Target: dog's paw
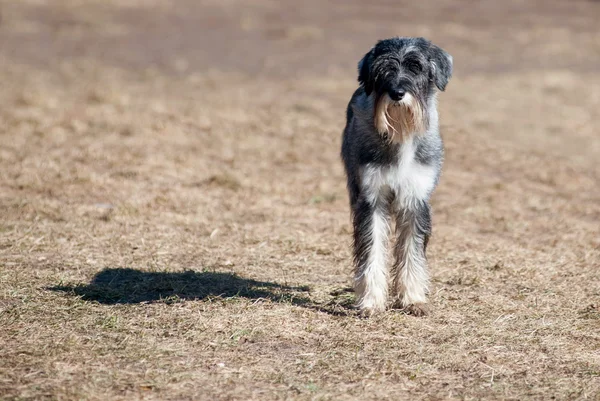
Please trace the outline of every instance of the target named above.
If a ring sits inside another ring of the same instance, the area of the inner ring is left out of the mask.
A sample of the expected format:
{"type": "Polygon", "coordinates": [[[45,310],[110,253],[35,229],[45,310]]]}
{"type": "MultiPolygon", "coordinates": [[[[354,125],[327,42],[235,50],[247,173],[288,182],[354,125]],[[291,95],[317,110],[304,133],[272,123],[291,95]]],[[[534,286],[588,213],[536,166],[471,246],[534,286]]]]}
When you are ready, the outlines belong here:
{"type": "Polygon", "coordinates": [[[417,317],[427,316],[430,312],[430,309],[429,304],[425,303],[415,303],[407,306],[401,309],[406,313],[417,317]]]}
{"type": "Polygon", "coordinates": [[[366,317],[375,316],[373,315],[379,314],[385,311],[387,303],[386,301],[387,297],[387,293],[382,289],[373,288],[365,294],[365,291],[357,291],[357,298],[356,307],[359,309],[361,316],[366,317]]]}
{"type": "Polygon", "coordinates": [[[359,308],[360,316],[363,317],[367,318],[383,313],[385,310],[385,308],[377,307],[361,307],[359,308]]]}
{"type": "Polygon", "coordinates": [[[370,317],[384,312],[386,308],[386,304],[384,300],[374,299],[362,299],[357,306],[359,310],[362,317],[370,317]]]}
{"type": "Polygon", "coordinates": [[[400,297],[393,302],[392,307],[393,309],[397,309],[407,314],[419,317],[427,315],[430,313],[430,308],[428,303],[424,302],[415,302],[411,303],[403,301],[400,297]]]}

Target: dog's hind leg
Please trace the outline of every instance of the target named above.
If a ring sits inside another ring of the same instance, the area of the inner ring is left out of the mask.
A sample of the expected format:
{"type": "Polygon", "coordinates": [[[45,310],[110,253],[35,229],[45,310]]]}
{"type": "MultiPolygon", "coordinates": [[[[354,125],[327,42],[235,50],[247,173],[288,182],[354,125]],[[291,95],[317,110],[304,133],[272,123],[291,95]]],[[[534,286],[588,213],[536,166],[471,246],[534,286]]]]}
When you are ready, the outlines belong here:
{"type": "Polygon", "coordinates": [[[357,298],[357,305],[363,314],[368,316],[385,310],[387,299],[388,289],[387,251],[389,232],[389,204],[384,200],[371,201],[361,194],[353,208],[354,236],[354,249],[355,271],[354,285],[357,298]]]}
{"type": "Polygon", "coordinates": [[[393,295],[395,299],[395,306],[403,309],[412,314],[419,316],[427,313],[427,297],[429,278],[425,251],[431,232],[431,217],[429,204],[423,201],[413,205],[410,209],[402,208],[396,212],[396,243],[394,248],[395,260],[394,266],[393,295]]]}

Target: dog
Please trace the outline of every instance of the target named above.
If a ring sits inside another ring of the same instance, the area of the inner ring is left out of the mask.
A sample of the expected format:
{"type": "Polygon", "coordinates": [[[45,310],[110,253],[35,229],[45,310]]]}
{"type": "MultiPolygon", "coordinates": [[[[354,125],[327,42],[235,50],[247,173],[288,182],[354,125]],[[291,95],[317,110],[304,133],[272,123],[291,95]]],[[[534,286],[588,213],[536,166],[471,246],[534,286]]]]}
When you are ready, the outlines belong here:
{"type": "Polygon", "coordinates": [[[438,92],[444,91],[452,74],[453,60],[450,54],[423,38],[396,37],[379,41],[358,63],[359,88],[354,92],[346,111],[347,120],[343,135],[341,155],[345,169],[353,224],[354,288],[357,300],[357,306],[363,315],[368,316],[384,311],[388,304],[388,294],[391,288],[391,306],[417,316],[428,314],[427,300],[429,279],[426,250],[432,227],[429,199],[439,180],[443,159],[443,145],[439,130],[437,103],[438,92]],[[387,264],[390,227],[390,220],[395,223],[394,260],[390,287],[387,264]]]}

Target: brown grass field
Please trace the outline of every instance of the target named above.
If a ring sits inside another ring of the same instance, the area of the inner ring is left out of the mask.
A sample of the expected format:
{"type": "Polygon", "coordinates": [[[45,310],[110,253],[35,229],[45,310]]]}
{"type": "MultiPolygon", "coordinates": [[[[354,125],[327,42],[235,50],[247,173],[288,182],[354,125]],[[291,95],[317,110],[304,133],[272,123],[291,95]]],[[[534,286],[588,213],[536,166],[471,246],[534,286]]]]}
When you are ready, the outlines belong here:
{"type": "Polygon", "coordinates": [[[288,400],[478,400],[600,400],[600,128],[600,3],[595,1],[361,1],[121,0],[0,0],[0,400],[288,400]],[[428,253],[432,272],[431,315],[419,319],[394,310],[366,320],[352,308],[349,210],[339,150],[346,103],[356,85],[356,63],[377,39],[396,35],[428,37],[454,55],[456,73],[439,103],[447,156],[441,182],[433,198],[434,232],[428,253]]]}

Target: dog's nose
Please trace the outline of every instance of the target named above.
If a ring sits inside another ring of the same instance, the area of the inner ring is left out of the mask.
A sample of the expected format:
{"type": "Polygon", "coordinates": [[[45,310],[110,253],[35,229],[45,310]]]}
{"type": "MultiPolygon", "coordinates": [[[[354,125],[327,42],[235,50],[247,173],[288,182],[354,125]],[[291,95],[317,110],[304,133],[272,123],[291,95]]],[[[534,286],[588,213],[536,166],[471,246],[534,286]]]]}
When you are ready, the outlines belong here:
{"type": "Polygon", "coordinates": [[[389,94],[392,100],[396,101],[400,101],[404,96],[405,95],[405,91],[402,89],[394,89],[390,91],[389,94]]]}

